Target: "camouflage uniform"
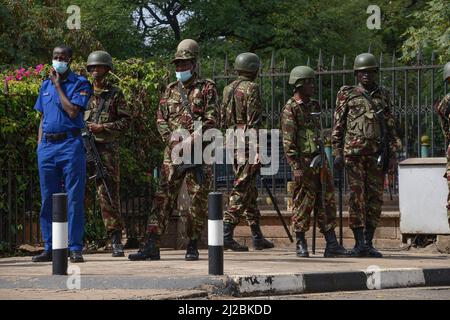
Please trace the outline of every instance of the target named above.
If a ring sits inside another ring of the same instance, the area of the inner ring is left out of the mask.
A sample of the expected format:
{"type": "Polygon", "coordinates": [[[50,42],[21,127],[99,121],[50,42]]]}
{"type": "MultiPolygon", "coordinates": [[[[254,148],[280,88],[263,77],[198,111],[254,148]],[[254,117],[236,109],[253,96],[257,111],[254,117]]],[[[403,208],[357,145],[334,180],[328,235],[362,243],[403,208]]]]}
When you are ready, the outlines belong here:
{"type": "Polygon", "coordinates": [[[160,102],[157,114],[157,127],[166,145],[159,186],[148,221],[147,233],[160,235],[165,231],[168,220],[177,202],[177,198],[184,178],[186,178],[187,189],[192,201],[189,211],[187,232],[187,236],[191,239],[199,239],[207,216],[207,197],[212,185],[212,173],[211,166],[203,165],[203,169],[205,180],[201,185],[191,169],[182,175],[176,171],[178,166],[173,163],[171,157],[171,133],[177,129],[187,129],[190,133],[194,133],[194,121],[202,121],[203,131],[214,128],[216,124],[217,104],[217,92],[215,83],[210,80],[198,79],[195,73],[185,86],[186,94],[191,105],[191,110],[196,119],[192,119],[190,112],[184,109],[181,96],[177,87],[178,81],[169,84],[160,102]]]}
{"type": "Polygon", "coordinates": [[[98,119],[98,123],[103,125],[104,129],[100,132],[95,134],[95,142],[102,162],[108,172],[108,176],[106,182],[113,202],[110,201],[102,181],[96,180],[98,195],[104,223],[108,232],[124,229],[124,223],[120,213],[120,196],[119,189],[120,185],[119,158],[119,150],[118,139],[120,134],[129,127],[131,117],[127,104],[121,91],[110,84],[106,82],[103,89],[95,89],[93,94],[90,100],[88,108],[84,115],[84,120],[90,122],[95,122],[98,116],[100,100],[101,95],[105,100],[103,109],[98,119]]]}
{"type": "MultiPolygon", "coordinates": [[[[226,110],[226,117],[227,127],[235,129],[258,129],[261,122],[261,104],[259,92],[259,86],[248,77],[241,75],[233,82],[224,88],[223,97],[224,110],[226,110]],[[235,125],[230,100],[234,98],[236,118],[237,123],[235,125]],[[234,96],[230,96],[234,90],[234,96]]],[[[259,168],[259,164],[250,164],[248,157],[248,142],[246,148],[246,161],[242,164],[237,164],[237,155],[235,151],[235,161],[234,166],[235,178],[233,188],[230,195],[228,210],[224,213],[224,221],[235,225],[239,224],[240,218],[243,214],[249,225],[255,224],[259,224],[260,213],[257,204],[258,191],[256,185],[256,181],[259,168]]]]}
{"type": "Polygon", "coordinates": [[[317,142],[320,137],[316,136],[320,129],[320,124],[314,119],[310,112],[320,112],[320,107],[317,101],[312,99],[305,103],[301,98],[296,95],[288,100],[282,112],[281,121],[281,126],[283,134],[283,145],[286,157],[293,170],[300,170],[302,173],[302,179],[301,183],[295,182],[293,194],[293,209],[292,224],[295,232],[305,232],[309,230],[312,209],[316,208],[318,213],[318,219],[319,227],[322,233],[332,230],[336,227],[336,207],[334,197],[334,189],[329,168],[327,167],[326,180],[325,211],[321,202],[321,195],[322,191],[320,177],[320,167],[314,168],[310,168],[310,164],[313,158],[320,153],[317,142]]]}
{"type": "MultiPolygon", "coordinates": [[[[336,156],[344,154],[346,171],[350,188],[349,211],[349,224],[352,229],[369,226],[374,229],[377,227],[381,213],[381,209],[383,202],[383,187],[384,177],[382,166],[377,165],[381,140],[380,126],[369,101],[363,96],[364,88],[359,86],[343,86],[337,94],[336,107],[334,117],[334,125],[332,134],[333,154],[336,156]]],[[[390,110],[391,106],[390,95],[388,91],[380,86],[371,93],[367,92],[377,106],[379,110],[383,110],[390,138],[389,145],[392,157],[396,156],[396,151],[400,147],[395,128],[395,120],[390,110]]]]}
{"type": "MultiPolygon", "coordinates": [[[[450,120],[449,112],[450,104],[450,93],[448,93],[441,101],[437,107],[437,112],[439,115],[441,126],[444,136],[450,142],[450,130],[449,126],[450,120]]],[[[448,184],[449,192],[450,190],[450,145],[447,149],[447,167],[446,176],[448,184]]],[[[447,200],[447,211],[449,226],[450,224],[450,191],[447,200]]]]}

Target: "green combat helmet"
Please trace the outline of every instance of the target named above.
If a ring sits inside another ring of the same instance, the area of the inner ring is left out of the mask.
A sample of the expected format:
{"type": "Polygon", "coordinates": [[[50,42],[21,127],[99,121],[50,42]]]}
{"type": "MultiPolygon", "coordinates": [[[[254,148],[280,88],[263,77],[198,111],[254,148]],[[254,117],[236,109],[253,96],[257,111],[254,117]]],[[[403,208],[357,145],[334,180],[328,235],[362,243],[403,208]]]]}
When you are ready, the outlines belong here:
{"type": "Polygon", "coordinates": [[[363,53],[357,56],[356,57],[354,63],[354,71],[364,70],[369,69],[378,69],[378,64],[376,60],[375,56],[369,53],[363,53]]]}
{"type": "Polygon", "coordinates": [[[289,84],[291,85],[295,85],[296,88],[301,86],[305,83],[304,82],[303,80],[308,79],[314,79],[315,77],[315,73],[313,69],[307,66],[297,66],[291,70],[289,78],[289,84]]]}
{"type": "Polygon", "coordinates": [[[256,54],[249,52],[244,52],[246,53],[242,53],[237,56],[234,65],[234,69],[239,72],[243,72],[254,73],[258,71],[261,65],[260,58],[256,54]]]}
{"type": "Polygon", "coordinates": [[[174,62],[178,60],[197,60],[199,55],[199,47],[198,43],[194,40],[190,39],[184,39],[178,44],[176,53],[174,59],[171,61],[174,62]]]}
{"type": "Polygon", "coordinates": [[[111,56],[108,52],[104,51],[95,51],[89,54],[87,61],[87,68],[89,69],[90,66],[100,65],[104,65],[110,67],[108,68],[113,69],[112,57],[111,56]]]}
{"type": "Polygon", "coordinates": [[[444,67],[443,70],[443,78],[445,82],[450,76],[450,62],[447,62],[444,67]]]}

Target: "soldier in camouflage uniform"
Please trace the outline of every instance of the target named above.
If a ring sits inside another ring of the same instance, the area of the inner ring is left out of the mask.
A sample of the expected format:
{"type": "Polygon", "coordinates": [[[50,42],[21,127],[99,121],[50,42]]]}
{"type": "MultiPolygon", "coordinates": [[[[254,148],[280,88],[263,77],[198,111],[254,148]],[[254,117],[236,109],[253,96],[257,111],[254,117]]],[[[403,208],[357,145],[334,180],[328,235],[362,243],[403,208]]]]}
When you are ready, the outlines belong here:
{"type": "Polygon", "coordinates": [[[161,99],[157,113],[157,127],[166,145],[159,184],[159,189],[156,193],[147,226],[147,240],[143,248],[137,253],[129,255],[129,260],[160,260],[160,237],[164,233],[170,215],[174,209],[184,178],[192,202],[188,216],[187,235],[189,239],[185,259],[189,261],[199,260],[199,254],[197,244],[201,236],[207,214],[207,197],[212,185],[212,173],[211,166],[202,164],[199,169],[203,171],[204,182],[199,181],[199,176],[194,170],[182,171],[178,170],[181,166],[174,163],[171,155],[173,148],[180,142],[171,140],[172,133],[178,129],[186,129],[194,137],[194,121],[201,121],[203,130],[214,128],[216,124],[216,117],[218,110],[217,90],[214,81],[199,78],[195,70],[199,52],[199,46],[194,40],[184,39],[178,46],[173,62],[176,68],[176,74],[178,81],[169,84],[161,99]],[[187,98],[190,110],[183,106],[183,91],[187,98]]]}
{"type": "Polygon", "coordinates": [[[343,86],[337,94],[336,107],[334,117],[334,125],[332,135],[333,153],[335,157],[334,165],[337,170],[342,170],[345,164],[350,189],[349,208],[349,224],[354,234],[355,245],[350,254],[357,257],[382,257],[382,254],[373,247],[372,240],[380,218],[383,201],[384,177],[383,166],[379,161],[383,144],[387,142],[389,150],[389,173],[393,173],[397,165],[396,154],[401,145],[395,130],[395,121],[391,111],[390,93],[384,88],[377,85],[375,81],[378,70],[378,65],[374,56],[369,53],[362,53],[355,58],[354,67],[355,74],[359,83],[355,86],[343,86]],[[383,141],[380,123],[375,112],[380,111],[387,129],[388,141],[383,141]]]}
{"type": "MultiPolygon", "coordinates": [[[[441,126],[444,136],[447,142],[450,141],[450,130],[449,126],[450,122],[450,93],[448,93],[442,100],[437,107],[437,112],[439,115],[441,126]]],[[[447,169],[446,176],[448,184],[449,192],[447,202],[447,208],[448,222],[450,227],[450,144],[447,149],[447,169]]],[[[450,62],[447,62],[444,67],[443,74],[444,82],[446,81],[448,82],[450,78],[450,62]]]]}
{"type": "Polygon", "coordinates": [[[102,162],[108,173],[106,180],[107,187],[111,196],[110,200],[105,187],[100,179],[96,181],[96,185],[103,219],[106,229],[112,241],[113,257],[124,257],[123,247],[121,242],[122,232],[124,225],[120,212],[120,199],[119,186],[120,182],[119,163],[119,152],[118,140],[119,136],[124,130],[128,129],[131,119],[127,104],[121,91],[109,83],[106,79],[107,73],[113,68],[111,55],[104,51],[95,51],[90,54],[87,61],[87,68],[94,79],[94,93],[91,97],[87,110],[84,115],[87,126],[95,136],[95,143],[99,153],[102,162]]]}
{"type": "MultiPolygon", "coordinates": [[[[244,215],[251,229],[253,246],[254,250],[260,250],[274,247],[273,243],[263,237],[260,226],[260,214],[257,204],[258,190],[257,192],[256,181],[260,165],[257,161],[249,161],[249,151],[248,144],[246,144],[245,159],[244,163],[238,163],[237,158],[237,150],[235,150],[235,161],[234,166],[235,178],[233,188],[230,195],[228,210],[224,214],[224,249],[230,249],[234,251],[248,251],[248,247],[240,244],[233,239],[233,234],[235,226],[239,224],[241,216],[244,215]]],[[[251,129],[258,130],[261,122],[261,104],[259,92],[259,86],[254,82],[260,67],[260,58],[254,53],[247,52],[238,55],[235,61],[234,67],[238,74],[238,78],[230,84],[224,88],[223,97],[224,126],[230,129],[241,129],[245,132],[251,129]]]]}
{"type": "Polygon", "coordinates": [[[345,256],[347,252],[337,241],[334,230],[336,226],[336,207],[334,199],[334,190],[331,173],[328,167],[328,160],[322,159],[327,163],[326,172],[322,173],[326,180],[325,209],[322,202],[321,166],[310,167],[311,163],[316,156],[320,155],[320,148],[318,144],[320,137],[319,133],[321,129],[319,119],[311,114],[321,112],[319,102],[311,98],[314,94],[314,87],[315,75],[314,70],[306,66],[297,66],[290,72],[289,84],[294,86],[294,96],[288,100],[281,113],[281,127],[283,135],[283,145],[286,157],[293,170],[295,184],[293,194],[293,211],[292,222],[297,241],[296,252],[298,257],[309,257],[305,232],[309,230],[312,209],[317,208],[320,231],[324,234],[326,242],[324,257],[345,256]]]}

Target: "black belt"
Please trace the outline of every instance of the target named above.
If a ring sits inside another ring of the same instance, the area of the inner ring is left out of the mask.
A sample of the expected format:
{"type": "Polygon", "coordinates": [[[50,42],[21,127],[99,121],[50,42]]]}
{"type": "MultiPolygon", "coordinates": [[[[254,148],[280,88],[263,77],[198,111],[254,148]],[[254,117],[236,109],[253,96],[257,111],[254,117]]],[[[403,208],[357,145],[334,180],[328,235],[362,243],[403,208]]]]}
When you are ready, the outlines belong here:
{"type": "Polygon", "coordinates": [[[61,141],[71,137],[76,137],[80,135],[81,133],[81,129],[77,128],[71,130],[66,132],[52,133],[45,133],[44,135],[46,140],[49,141],[61,141]]]}

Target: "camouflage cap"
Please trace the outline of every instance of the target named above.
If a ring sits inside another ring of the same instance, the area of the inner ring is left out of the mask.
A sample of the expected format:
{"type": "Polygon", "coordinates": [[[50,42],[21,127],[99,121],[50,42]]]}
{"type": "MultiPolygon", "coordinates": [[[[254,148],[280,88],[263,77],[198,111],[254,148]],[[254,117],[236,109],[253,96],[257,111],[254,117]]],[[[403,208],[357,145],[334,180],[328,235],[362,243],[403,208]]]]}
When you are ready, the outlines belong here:
{"type": "Polygon", "coordinates": [[[173,63],[179,60],[196,60],[196,58],[195,54],[194,54],[188,50],[182,49],[184,50],[178,50],[175,55],[174,59],[172,60],[172,64],[173,63]]]}
{"type": "Polygon", "coordinates": [[[199,53],[199,48],[198,44],[195,40],[189,39],[184,39],[178,44],[174,59],[172,60],[172,64],[173,63],[178,60],[197,60],[199,53]]]}

